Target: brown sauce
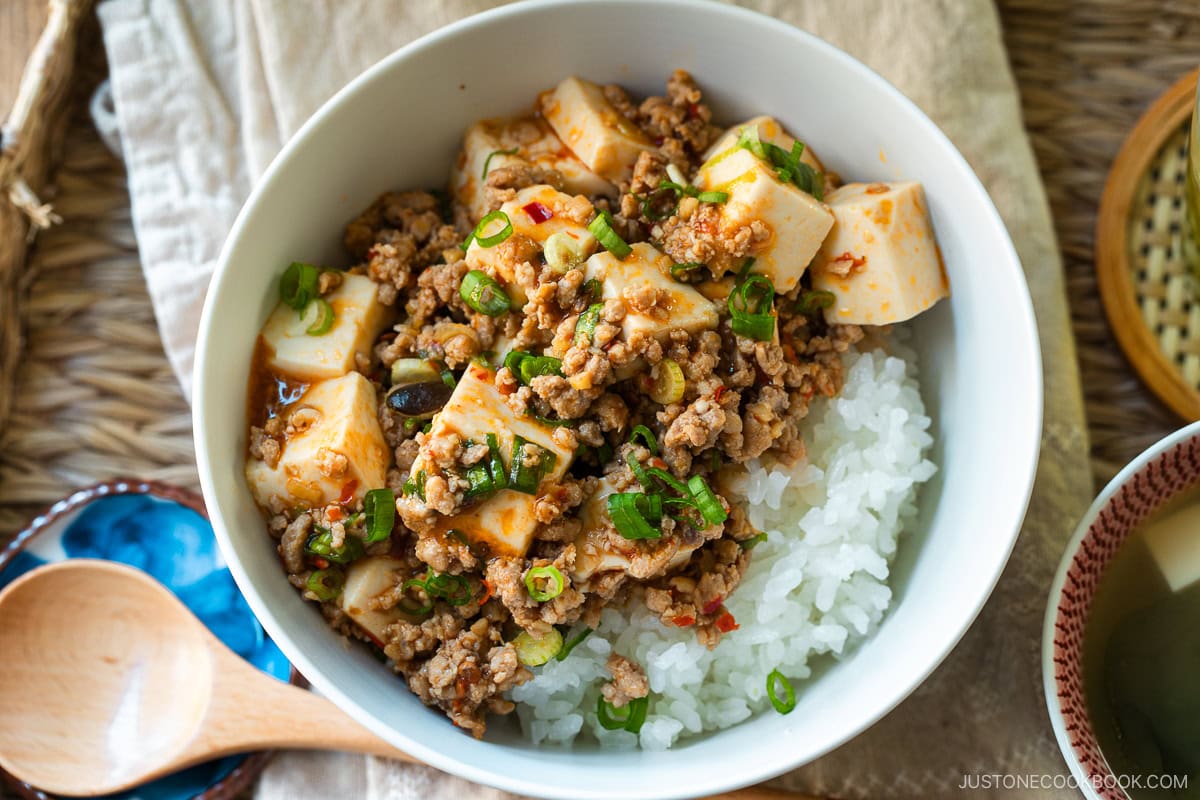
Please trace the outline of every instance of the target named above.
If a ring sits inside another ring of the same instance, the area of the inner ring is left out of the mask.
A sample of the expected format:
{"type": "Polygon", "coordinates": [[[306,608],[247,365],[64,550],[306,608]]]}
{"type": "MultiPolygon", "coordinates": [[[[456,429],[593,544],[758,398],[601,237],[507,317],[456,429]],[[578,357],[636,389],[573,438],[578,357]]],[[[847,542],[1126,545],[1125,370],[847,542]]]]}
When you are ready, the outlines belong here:
{"type": "Polygon", "coordinates": [[[275,371],[270,366],[272,350],[261,335],[257,339],[253,356],[247,394],[247,417],[251,425],[260,427],[268,420],[278,416],[283,409],[299,400],[307,389],[309,384],[275,371]]]}

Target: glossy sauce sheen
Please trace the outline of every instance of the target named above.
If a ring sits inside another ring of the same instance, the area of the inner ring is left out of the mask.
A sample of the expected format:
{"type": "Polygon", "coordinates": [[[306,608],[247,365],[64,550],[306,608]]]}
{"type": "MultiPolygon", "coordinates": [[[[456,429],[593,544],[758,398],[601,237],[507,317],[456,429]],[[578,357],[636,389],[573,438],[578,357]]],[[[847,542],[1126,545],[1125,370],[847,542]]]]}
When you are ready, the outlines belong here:
{"type": "Polygon", "coordinates": [[[268,420],[277,416],[282,409],[296,402],[308,388],[308,384],[278,373],[271,369],[269,365],[272,354],[269,346],[260,335],[256,342],[252,360],[247,395],[247,416],[251,425],[261,427],[268,420]]]}

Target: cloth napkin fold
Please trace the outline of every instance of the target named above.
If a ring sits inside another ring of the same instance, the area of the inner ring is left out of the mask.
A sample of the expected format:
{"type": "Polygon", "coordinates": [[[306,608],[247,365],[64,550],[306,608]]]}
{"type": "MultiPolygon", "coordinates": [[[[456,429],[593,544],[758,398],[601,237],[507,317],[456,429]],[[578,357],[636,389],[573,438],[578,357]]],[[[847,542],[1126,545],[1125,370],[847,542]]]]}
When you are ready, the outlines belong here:
{"type": "MultiPolygon", "coordinates": [[[[822,759],[778,780],[781,787],[841,797],[957,797],[967,775],[1065,775],[1066,771],[1048,724],[1041,688],[1040,627],[1048,586],[1063,545],[1091,496],[1084,417],[1059,257],[1044,193],[1022,124],[1017,91],[1007,62],[996,12],[989,0],[745,0],[742,4],[814,32],[872,66],[922,107],[959,147],[988,188],[1013,237],[1025,268],[1039,322],[1046,375],[1044,453],[1027,521],[1007,570],[983,614],[951,656],[917,692],[871,729],[822,759]]],[[[283,143],[324,100],[377,59],[448,22],[493,5],[485,0],[398,3],[387,0],[106,0],[99,7],[142,261],[168,356],[187,391],[200,306],[220,246],[250,188],[283,143]]],[[[270,765],[257,791],[260,800],[306,797],[423,798],[508,797],[426,769],[344,754],[285,754],[270,765]]],[[[1075,792],[1038,790],[1029,796],[1073,798],[1075,792]]]]}

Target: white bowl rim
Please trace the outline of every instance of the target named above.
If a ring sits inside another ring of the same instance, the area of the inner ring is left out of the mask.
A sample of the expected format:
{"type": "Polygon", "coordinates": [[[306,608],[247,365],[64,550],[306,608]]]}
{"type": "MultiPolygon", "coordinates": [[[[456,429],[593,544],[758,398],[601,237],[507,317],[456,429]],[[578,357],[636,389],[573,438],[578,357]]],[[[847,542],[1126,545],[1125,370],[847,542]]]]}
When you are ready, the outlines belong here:
{"type": "Polygon", "coordinates": [[[1127,464],[1103,488],[1081,519],[1065,548],[1048,595],[1042,635],[1042,667],[1043,687],[1047,710],[1059,748],[1072,773],[1078,779],[1080,791],[1093,800],[1104,800],[1092,785],[1091,779],[1075,754],[1065,723],[1058,696],[1054,661],[1055,625],[1067,575],[1091,526],[1115,494],[1149,463],[1163,453],[1188,440],[1200,436],[1200,421],[1195,421],[1171,433],[1149,446],[1127,464]]]}
{"type": "MultiPolygon", "coordinates": [[[[694,0],[642,0],[641,4],[726,14],[735,21],[770,27],[802,41],[839,62],[861,80],[874,83],[908,111],[927,136],[939,142],[963,174],[991,226],[997,227],[1004,251],[995,257],[1010,263],[1004,277],[1016,283],[1014,296],[1020,301],[1011,308],[1015,330],[1033,334],[1024,337],[1026,374],[1015,376],[1014,385],[1027,391],[1012,400],[1031,422],[1025,439],[1013,439],[1013,447],[1028,470],[1022,481],[1015,481],[1021,500],[1014,512],[1008,543],[973,605],[964,605],[960,628],[944,639],[943,644],[908,685],[897,686],[889,700],[867,715],[849,733],[795,759],[772,762],[760,760],[752,767],[731,770],[703,783],[646,786],[645,800],[662,800],[720,793],[768,780],[817,759],[864,731],[896,707],[936,669],[965,635],[986,603],[1010,558],[1030,501],[1039,458],[1043,419],[1043,375],[1036,317],[1021,263],[1003,220],[977,175],[947,136],[917,105],[879,74],[845,52],[813,34],[772,17],[740,6],[694,0]]],[[[222,248],[202,312],[193,375],[195,394],[193,416],[197,463],[202,488],[221,550],[243,595],[271,637],[312,685],[365,727],[429,765],[476,782],[520,794],[543,797],[548,789],[538,782],[492,772],[433,749],[409,735],[386,725],[325,676],[293,641],[256,588],[239,559],[221,515],[205,440],[206,396],[200,387],[215,306],[216,287],[230,276],[227,266],[252,210],[296,147],[350,96],[391,69],[394,63],[470,29],[510,16],[532,14],[549,7],[639,5],[635,0],[524,0],[461,19],[421,37],[381,59],[328,99],[283,146],[245,201],[222,248]]],[[[613,796],[601,786],[573,787],[571,797],[600,800],[613,796]]]]}

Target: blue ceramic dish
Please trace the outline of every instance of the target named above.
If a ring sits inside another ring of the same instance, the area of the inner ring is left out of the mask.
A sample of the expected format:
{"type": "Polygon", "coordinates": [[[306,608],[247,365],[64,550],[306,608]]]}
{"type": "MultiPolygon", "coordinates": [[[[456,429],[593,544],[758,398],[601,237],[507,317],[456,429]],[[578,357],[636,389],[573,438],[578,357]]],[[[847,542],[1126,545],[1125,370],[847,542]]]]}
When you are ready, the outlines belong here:
{"type": "MultiPolygon", "coordinates": [[[[71,558],[89,558],[116,561],[143,570],[169,588],[226,646],[262,671],[284,681],[294,676],[290,665],[259,624],[237,588],[217,546],[200,497],[177,488],[151,482],[117,481],[78,491],[38,516],[0,553],[0,588],[38,566],[71,558]]],[[[196,766],[133,790],[112,796],[124,800],[221,800],[240,792],[262,770],[269,753],[233,756],[196,766]]],[[[47,795],[4,774],[13,787],[27,796],[46,799],[47,795]]]]}

